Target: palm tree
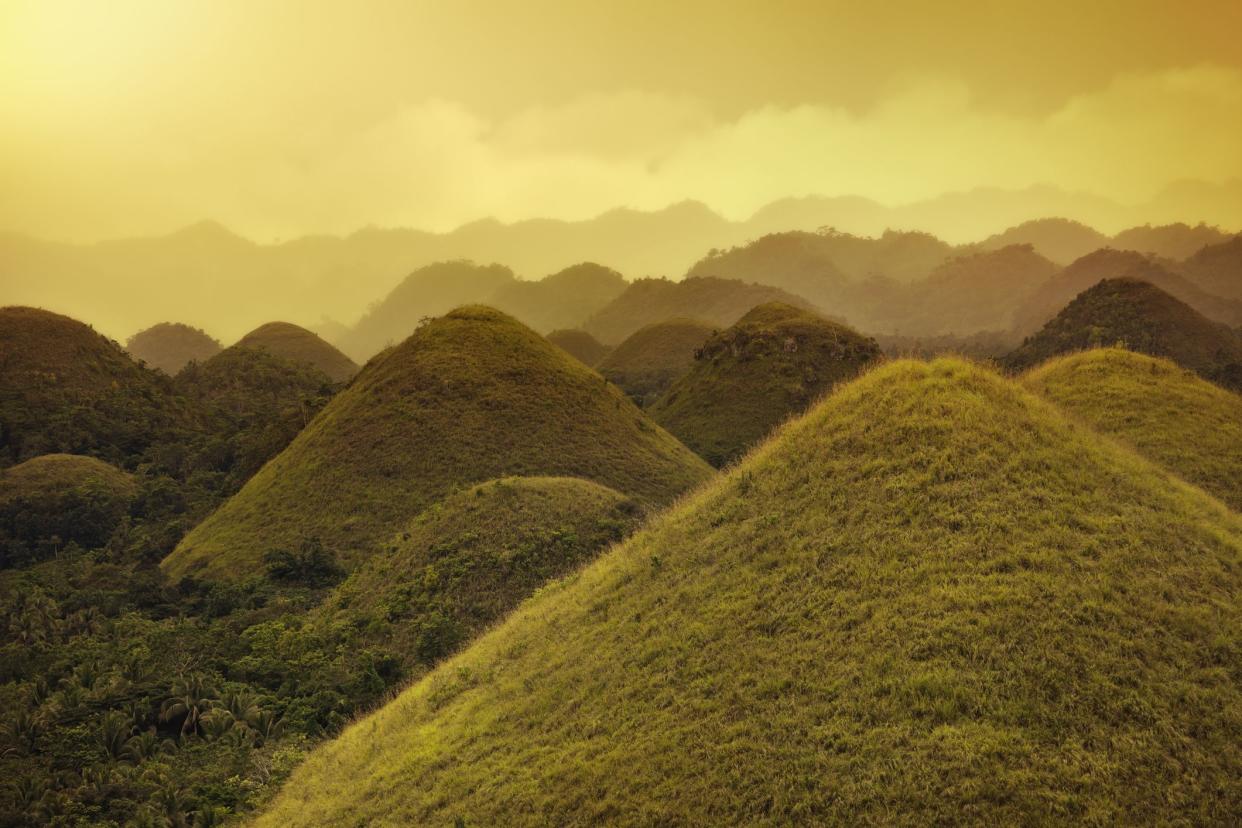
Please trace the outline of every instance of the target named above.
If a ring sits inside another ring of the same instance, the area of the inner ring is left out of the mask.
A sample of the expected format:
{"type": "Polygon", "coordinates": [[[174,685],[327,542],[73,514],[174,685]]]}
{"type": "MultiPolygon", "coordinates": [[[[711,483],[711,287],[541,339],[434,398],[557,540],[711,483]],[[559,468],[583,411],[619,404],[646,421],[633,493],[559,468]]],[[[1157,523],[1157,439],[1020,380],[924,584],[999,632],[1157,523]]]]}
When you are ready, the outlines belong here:
{"type": "Polygon", "coordinates": [[[161,706],[160,719],[165,722],[181,721],[180,732],[184,735],[197,733],[203,716],[214,705],[213,691],[200,675],[195,674],[187,677],[183,676],[174,683],[172,690],[161,706]]]}
{"type": "Polygon", "coordinates": [[[98,741],[111,760],[120,760],[124,754],[129,739],[133,732],[133,721],[118,711],[111,711],[105,716],[98,734],[98,741]]]}
{"type": "Polygon", "coordinates": [[[161,738],[152,728],[128,739],[122,751],[123,758],[135,764],[139,764],[160,754],[172,752],[175,748],[175,744],[172,740],[161,738]]]}

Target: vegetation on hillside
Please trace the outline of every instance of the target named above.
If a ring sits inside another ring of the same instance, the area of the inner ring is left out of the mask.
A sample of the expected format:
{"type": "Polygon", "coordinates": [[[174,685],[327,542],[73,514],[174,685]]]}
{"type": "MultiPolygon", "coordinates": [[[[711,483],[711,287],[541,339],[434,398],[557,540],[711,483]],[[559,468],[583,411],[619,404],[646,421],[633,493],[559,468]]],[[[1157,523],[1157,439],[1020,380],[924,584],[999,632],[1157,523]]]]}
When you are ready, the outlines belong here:
{"type": "Polygon", "coordinates": [[[337,587],[308,618],[310,630],[337,641],[336,651],[352,652],[378,647],[397,658],[405,674],[425,670],[475,637],[549,580],[571,571],[635,529],[643,513],[637,502],[598,484],[574,478],[514,477],[486,482],[449,496],[428,509],[388,542],[383,554],[373,556],[337,587]]]}
{"type": "Polygon", "coordinates": [[[990,237],[978,245],[985,250],[995,250],[1014,245],[1029,245],[1041,255],[1064,266],[1098,249],[1108,246],[1109,238],[1093,228],[1079,222],[1063,218],[1044,218],[1025,222],[990,237]]]}
{"type": "Polygon", "coordinates": [[[0,471],[0,569],[55,555],[68,543],[88,547],[104,544],[127,514],[137,488],[132,476],[96,458],[63,454],[40,456],[0,471]]]}
{"type": "Polygon", "coordinates": [[[1134,351],[1167,358],[1211,380],[1236,387],[1234,376],[1242,373],[1242,341],[1230,328],[1206,318],[1187,305],[1152,284],[1127,277],[1102,281],[1079,295],[1037,333],[1027,338],[1022,345],[1004,357],[1003,363],[1012,370],[1025,370],[1056,356],[1095,347],[1118,345],[1134,351]]]}
{"type": "Polygon", "coordinates": [[[891,363],[838,391],[732,471],[579,573],[541,591],[492,632],[306,760],[257,825],[455,824],[778,824],[957,823],[1215,823],[1242,809],[1242,688],[1237,630],[1242,627],[1242,518],[1146,461],[1070,421],[1052,406],[989,371],[955,360],[891,363]]]}
{"type": "Polygon", "coordinates": [[[145,362],[147,366],[173,376],[191,361],[203,362],[220,352],[223,346],[216,340],[203,331],[181,323],[160,323],[132,335],[126,343],[125,349],[133,358],[145,362]]]}
{"type": "Polygon", "coordinates": [[[617,345],[646,325],[676,318],[695,318],[719,327],[727,327],[756,305],[768,302],[780,302],[807,307],[808,301],[778,288],[735,280],[710,277],[688,277],[679,282],[662,279],[640,279],[630,284],[622,294],[588,319],[582,327],[603,343],[617,345]]]}
{"type": "Polygon", "coordinates": [[[1055,358],[1033,369],[1022,378],[1025,385],[1098,431],[1118,439],[1242,513],[1242,396],[1222,389],[1170,361],[1115,348],[1102,348],[1055,358]]]}
{"type": "Polygon", "coordinates": [[[129,469],[152,444],[164,437],[185,417],[172,401],[172,379],[137,365],[119,346],[78,321],[43,310],[21,307],[0,308],[0,468],[51,452],[93,456],[129,469]]]}
{"type": "Polygon", "coordinates": [[[628,337],[597,364],[596,368],[605,378],[619,387],[640,406],[646,406],[655,401],[676,380],[689,371],[694,362],[696,352],[716,330],[712,325],[692,319],[673,318],[645,326],[628,337]]]}
{"type": "Polygon", "coordinates": [[[1183,267],[1188,276],[1207,292],[1232,300],[1242,301],[1242,236],[1236,236],[1219,244],[1203,248],[1185,261],[1183,267]]]}
{"type": "Polygon", "coordinates": [[[590,334],[580,329],[563,329],[550,332],[547,336],[548,341],[559,347],[584,364],[590,366],[595,366],[611,352],[612,348],[601,343],[590,334]]]}
{"type": "MultiPolygon", "coordinates": [[[[1123,250],[1131,250],[1157,257],[1174,260],[1182,260],[1190,257],[1206,246],[1215,246],[1231,238],[1219,228],[1202,223],[1192,226],[1181,222],[1165,225],[1153,226],[1149,224],[1124,230],[1112,237],[1111,246],[1123,250]]],[[[1210,292],[1215,292],[1205,286],[1210,292]]]]}
{"type": "Polygon", "coordinates": [[[497,308],[513,316],[540,333],[574,327],[621,294],[627,285],[623,276],[614,270],[595,263],[585,262],[564,269],[538,280],[516,280],[502,283],[489,295],[476,300],[497,308]]]}
{"type": "Polygon", "coordinates": [[[285,322],[269,322],[245,335],[236,343],[235,347],[266,350],[277,356],[292,362],[311,366],[334,382],[341,383],[348,381],[358,370],[358,365],[335,347],[305,328],[285,322]]]}
{"type": "Polygon", "coordinates": [[[348,570],[370,555],[373,547],[454,488],[506,475],[560,475],[586,478],[614,488],[648,506],[663,504],[708,477],[710,469],[597,374],[513,319],[490,308],[471,305],[429,322],[403,343],[372,362],[293,441],[217,511],[190,532],[163,565],[170,576],[241,579],[262,570],[265,554],[295,550],[314,537],[348,570]]]}
{"type": "Polygon", "coordinates": [[[735,459],[790,416],[798,414],[838,382],[851,379],[882,353],[875,341],[805,310],[774,302],[754,308],[730,328],[712,335],[695,353],[691,369],[649,408],[652,417],[712,465],[719,467],[735,459]]]}

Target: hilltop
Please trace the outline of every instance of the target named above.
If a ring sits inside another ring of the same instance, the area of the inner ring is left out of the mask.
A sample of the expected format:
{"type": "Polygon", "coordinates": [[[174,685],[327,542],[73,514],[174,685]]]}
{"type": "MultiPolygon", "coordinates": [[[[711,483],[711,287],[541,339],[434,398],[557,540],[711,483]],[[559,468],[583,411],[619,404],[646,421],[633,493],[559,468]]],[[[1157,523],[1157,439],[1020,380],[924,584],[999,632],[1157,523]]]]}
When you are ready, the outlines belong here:
{"type": "Polygon", "coordinates": [[[371,554],[373,547],[454,488],[508,475],[578,476],[610,487],[648,506],[664,504],[710,476],[709,468],[592,371],[512,318],[488,307],[462,307],[422,326],[404,342],[371,363],[290,444],[217,511],[188,534],[161,566],[174,579],[190,573],[211,578],[241,578],[261,571],[264,555],[274,550],[294,550],[313,538],[350,568],[371,554]]]}
{"type": "Polygon", "coordinates": [[[631,283],[618,297],[588,319],[582,327],[605,344],[616,345],[646,325],[675,318],[695,318],[720,327],[731,325],[754,306],[768,302],[780,302],[800,306],[808,306],[807,300],[775,287],[736,280],[711,277],[688,277],[678,283],[664,279],[641,279],[631,283]]]}
{"type": "Polygon", "coordinates": [[[590,334],[580,329],[561,329],[550,332],[546,337],[548,341],[564,350],[584,364],[590,366],[596,365],[611,352],[611,348],[601,343],[590,334]]]}
{"type": "Polygon", "coordinates": [[[1035,332],[1051,319],[1076,296],[1101,281],[1107,279],[1127,278],[1147,282],[1174,296],[1208,318],[1228,324],[1239,324],[1242,320],[1242,302],[1227,300],[1211,294],[1180,274],[1138,252],[1101,249],[1077,260],[1032,293],[1013,314],[1014,330],[1022,336],[1035,332]]]}
{"type": "Polygon", "coordinates": [[[895,307],[889,311],[894,329],[907,336],[967,335],[983,331],[1001,331],[1010,329],[1015,313],[1025,301],[1051,280],[1059,270],[1054,263],[1040,254],[1029,244],[1016,244],[953,258],[936,268],[923,282],[910,286],[903,296],[892,303],[906,306],[899,312],[895,307]]]}
{"type": "Polygon", "coordinates": [[[191,361],[203,362],[220,352],[223,346],[216,340],[201,330],[181,323],[160,323],[130,336],[124,349],[134,358],[143,361],[150,367],[173,376],[191,361]]]}
{"type": "Polygon", "coordinates": [[[1131,228],[1115,235],[1111,241],[1111,246],[1124,250],[1132,250],[1156,257],[1174,260],[1184,260],[1207,246],[1214,246],[1226,241],[1231,237],[1218,228],[1201,223],[1195,226],[1179,223],[1157,226],[1147,225],[1131,228]]]}
{"type": "Polygon", "coordinates": [[[383,554],[373,556],[337,587],[307,621],[312,628],[335,631],[343,648],[358,651],[377,646],[395,654],[405,670],[427,668],[479,634],[549,580],[571,571],[635,529],[643,513],[635,502],[613,490],[585,480],[571,478],[515,477],[495,480],[462,490],[427,509],[393,538],[383,554]]]}
{"type": "Polygon", "coordinates": [[[1028,245],[1048,259],[1063,265],[1074,261],[1100,248],[1108,246],[1109,240],[1104,234],[1080,222],[1061,218],[1045,218],[1025,222],[985,239],[979,246],[986,250],[994,250],[1013,245],[1028,245]]]}
{"type": "Polygon", "coordinates": [[[341,349],[355,360],[365,361],[388,346],[404,341],[424,319],[441,315],[458,306],[482,301],[504,284],[514,281],[516,277],[510,269],[499,264],[479,265],[466,259],[429,264],[416,270],[405,278],[380,301],[369,308],[362,318],[337,342],[341,349]]]}
{"type": "Polygon", "coordinates": [[[257,822],[259,826],[394,824],[596,824],[1163,823],[1210,823],[1242,809],[1242,690],[1235,677],[1242,613],[1242,519],[1135,455],[1118,449],[1010,381],[959,360],[890,363],[840,390],[721,478],[579,573],[545,589],[462,653],[308,758],[257,822]]]}
{"type": "Polygon", "coordinates": [[[481,298],[485,303],[511,315],[541,333],[576,326],[624,292],[627,283],[621,274],[599,264],[585,262],[567,268],[538,280],[516,280],[502,283],[488,296],[481,298]]]}
{"type": "Polygon", "coordinates": [[[35,308],[0,307],[0,467],[50,453],[86,454],[119,465],[130,464],[177,420],[170,378],[139,366],[116,344],[75,319],[35,308]]]}
{"type": "Polygon", "coordinates": [[[836,383],[853,378],[865,366],[880,357],[880,349],[875,341],[805,310],[773,302],[754,308],[729,329],[713,334],[695,354],[691,368],[649,409],[652,417],[710,463],[718,467],[733,461],[787,418],[801,412],[836,383]]]}
{"type": "Polygon", "coordinates": [[[601,374],[620,388],[642,407],[654,402],[676,380],[686,373],[694,363],[695,353],[716,330],[712,325],[692,319],[673,318],[645,326],[628,337],[595,366],[601,374]]]}
{"type": "Polygon", "coordinates": [[[1207,292],[1232,300],[1242,301],[1242,236],[1236,236],[1227,241],[1203,248],[1185,261],[1183,267],[1188,276],[1207,292]]]}
{"type": "Polygon", "coordinates": [[[1167,360],[1112,348],[1087,351],[1051,360],[1028,373],[1022,381],[1029,388],[1103,433],[1129,444],[1148,457],[1242,513],[1242,396],[1226,391],[1167,360]]]}
{"type": "Polygon", "coordinates": [[[1003,362],[1010,370],[1024,370],[1055,356],[1094,347],[1120,345],[1130,350],[1167,358],[1213,381],[1232,383],[1234,374],[1242,374],[1242,340],[1226,326],[1212,321],[1156,286],[1135,278],[1107,279],[1080,294],[1037,333],[1027,338],[1022,345],[1004,357],[1003,362]]]}
{"type": "Polygon", "coordinates": [[[104,543],[120,521],[126,517],[137,490],[133,477],[117,468],[95,458],[64,454],[51,454],[37,457],[0,471],[0,568],[51,555],[70,542],[89,548],[104,543]]]}
{"type": "Polygon", "coordinates": [[[236,343],[236,347],[266,350],[277,356],[293,362],[311,366],[335,382],[346,382],[357,373],[359,366],[338,349],[307,329],[287,322],[269,322],[245,335],[236,343]]]}

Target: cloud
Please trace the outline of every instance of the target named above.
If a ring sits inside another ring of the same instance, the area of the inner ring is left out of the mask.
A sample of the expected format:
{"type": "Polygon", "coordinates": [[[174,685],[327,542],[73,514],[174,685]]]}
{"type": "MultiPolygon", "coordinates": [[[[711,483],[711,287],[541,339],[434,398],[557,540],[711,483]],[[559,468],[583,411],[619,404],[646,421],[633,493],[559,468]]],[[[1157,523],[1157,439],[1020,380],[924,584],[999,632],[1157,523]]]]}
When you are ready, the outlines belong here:
{"type": "Polygon", "coordinates": [[[371,118],[314,130],[297,121],[282,129],[276,120],[252,128],[178,123],[175,133],[152,133],[140,125],[101,125],[101,138],[78,146],[62,140],[56,147],[58,162],[20,157],[32,145],[8,147],[6,174],[21,180],[21,196],[0,204],[0,226],[25,228],[32,217],[72,217],[83,228],[113,227],[107,221],[129,222],[134,233],[213,216],[257,238],[313,231],[346,232],[367,223],[446,229],[488,214],[509,220],[540,216],[585,218],[619,205],[650,209],[692,197],[736,218],[780,197],[805,194],[862,194],[893,205],[980,186],[1019,188],[1045,183],[1138,203],[1179,179],[1219,181],[1242,175],[1242,72],[1215,65],[1121,76],[1098,91],[1079,95],[1048,115],[993,111],[977,103],[965,83],[933,78],[909,85],[859,111],[822,105],[764,106],[723,120],[694,98],[631,90],[585,95],[558,106],[528,107],[507,118],[490,121],[457,102],[432,99],[371,118]]]}

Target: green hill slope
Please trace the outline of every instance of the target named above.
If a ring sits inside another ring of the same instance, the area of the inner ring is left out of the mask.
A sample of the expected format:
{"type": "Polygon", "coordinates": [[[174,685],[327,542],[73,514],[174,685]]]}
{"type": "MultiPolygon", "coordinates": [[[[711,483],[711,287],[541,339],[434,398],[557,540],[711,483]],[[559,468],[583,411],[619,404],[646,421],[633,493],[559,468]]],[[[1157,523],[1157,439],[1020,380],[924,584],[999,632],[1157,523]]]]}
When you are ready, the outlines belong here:
{"type": "Polygon", "coordinates": [[[170,394],[172,379],[139,366],[117,345],[76,320],[47,311],[24,307],[0,307],[0,467],[52,452],[96,456],[115,465],[130,464],[178,419],[170,394]]]}
{"type": "Polygon", "coordinates": [[[517,477],[491,481],[459,492],[432,506],[392,539],[385,553],[371,558],[340,585],[309,618],[311,627],[334,629],[342,647],[355,651],[377,646],[395,655],[405,669],[425,669],[492,624],[546,582],[575,568],[611,544],[634,531],[643,513],[635,502],[607,487],[575,478],[517,477]]]}
{"type": "Polygon", "coordinates": [[[731,325],[754,306],[768,302],[780,302],[800,306],[808,306],[808,301],[779,288],[735,280],[710,277],[688,277],[678,283],[663,279],[641,279],[631,283],[618,297],[588,319],[582,327],[605,344],[617,345],[646,325],[675,318],[694,318],[721,327],[731,325]]]}
{"type": "Polygon", "coordinates": [[[73,542],[87,548],[102,544],[126,515],[137,490],[133,477],[117,468],[94,458],[67,454],[53,454],[40,456],[0,471],[0,568],[56,553],[63,544],[73,542]]]}
{"type": "Polygon", "coordinates": [[[258,825],[833,824],[1213,823],[1242,810],[1242,690],[1238,631],[1242,626],[1242,519],[1130,452],[1120,451],[1012,382],[958,360],[890,363],[839,391],[728,474],[581,572],[539,593],[492,632],[308,759],[294,774],[258,825]]]}
{"type": "Polygon", "coordinates": [[[173,376],[191,361],[204,362],[222,350],[222,344],[201,330],[181,323],[160,323],[130,336],[124,348],[135,359],[144,361],[148,366],[173,376]]]}
{"type": "Polygon", "coordinates": [[[1166,357],[1214,381],[1230,384],[1242,365],[1242,340],[1226,326],[1208,319],[1187,305],[1152,284],[1128,278],[1104,280],[1079,295],[1040,330],[1001,360],[1012,370],[1023,370],[1037,365],[1054,356],[1096,347],[1121,344],[1128,349],[1156,356],[1166,357]]]}
{"type": "Polygon", "coordinates": [[[720,466],[736,458],[789,416],[799,413],[837,382],[853,378],[865,365],[880,357],[880,347],[871,339],[807,311],[776,303],[756,307],[729,329],[714,334],[700,349],[688,373],[675,382],[649,410],[653,418],[714,466],[720,466]]]}
{"type": "Polygon", "coordinates": [[[1201,223],[1193,226],[1182,223],[1155,226],[1147,225],[1130,228],[1115,235],[1112,240],[1112,246],[1122,250],[1129,250],[1174,260],[1184,260],[1206,246],[1217,245],[1230,237],[1218,228],[1201,223]]]}
{"type": "Polygon", "coordinates": [[[358,366],[342,352],[309,330],[287,322],[269,322],[245,335],[236,343],[236,347],[266,350],[277,356],[293,362],[308,365],[321,372],[335,382],[346,382],[358,372],[358,366]]]}
{"type": "Polygon", "coordinates": [[[1110,347],[1087,351],[1048,361],[1025,375],[1023,384],[1102,432],[1127,443],[1152,460],[1215,496],[1242,513],[1242,397],[1213,385],[1169,361],[1110,347]]]}
{"type": "Polygon", "coordinates": [[[618,386],[640,405],[648,405],[660,396],[676,380],[686,373],[694,363],[695,353],[716,330],[712,325],[692,319],[673,318],[645,326],[628,337],[597,364],[597,370],[606,378],[618,386]]]}
{"type": "Polygon", "coordinates": [[[1109,240],[1105,235],[1080,222],[1062,218],[1043,218],[1024,222],[986,239],[979,246],[986,250],[996,250],[1013,245],[1030,245],[1043,256],[1055,262],[1066,264],[1107,245],[1109,240]]]}
{"type": "Polygon", "coordinates": [[[1242,234],[1222,243],[1203,248],[1186,260],[1183,267],[1188,276],[1206,291],[1231,300],[1242,301],[1242,234]]]}
{"type": "Polygon", "coordinates": [[[235,496],[188,535],[161,566],[174,578],[190,573],[213,578],[239,578],[261,572],[263,555],[275,549],[292,550],[315,537],[348,567],[372,553],[372,548],[455,487],[508,475],[574,476],[594,480],[650,505],[666,503],[709,476],[710,469],[590,370],[515,320],[488,307],[463,307],[427,324],[399,346],[373,362],[235,496]]]}
{"type": "Polygon", "coordinates": [[[601,343],[590,334],[580,329],[563,329],[550,332],[547,336],[548,341],[570,354],[584,364],[590,366],[596,365],[611,352],[611,348],[601,343]]]}

